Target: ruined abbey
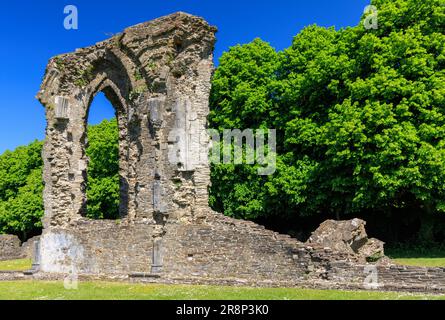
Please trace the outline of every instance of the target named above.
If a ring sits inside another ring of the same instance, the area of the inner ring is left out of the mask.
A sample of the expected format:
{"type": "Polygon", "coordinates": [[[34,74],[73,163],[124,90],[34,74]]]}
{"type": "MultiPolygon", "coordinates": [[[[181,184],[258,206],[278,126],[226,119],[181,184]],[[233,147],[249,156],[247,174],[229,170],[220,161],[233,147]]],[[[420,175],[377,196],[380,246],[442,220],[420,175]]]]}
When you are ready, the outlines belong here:
{"type": "Polygon", "coordinates": [[[207,160],[209,140],[206,134],[216,29],[200,18],[184,13],[177,13],[128,28],[107,41],[50,59],[38,98],[46,109],[47,125],[44,152],[44,231],[34,255],[35,268],[34,277],[48,277],[75,273],[85,277],[133,279],[137,281],[260,285],[269,286],[307,286],[325,288],[341,288],[445,292],[445,268],[419,268],[394,265],[383,256],[383,244],[374,239],[368,239],[361,219],[339,223],[332,229],[341,228],[340,236],[331,238],[320,230],[306,243],[268,230],[252,222],[235,220],[214,212],[208,207],[208,189],[210,182],[210,167],[207,160]],[[119,127],[120,161],[120,221],[96,221],[86,218],[87,122],[90,104],[98,92],[103,92],[114,106],[119,127]],[[176,156],[174,162],[171,158],[172,149],[176,156]]]}

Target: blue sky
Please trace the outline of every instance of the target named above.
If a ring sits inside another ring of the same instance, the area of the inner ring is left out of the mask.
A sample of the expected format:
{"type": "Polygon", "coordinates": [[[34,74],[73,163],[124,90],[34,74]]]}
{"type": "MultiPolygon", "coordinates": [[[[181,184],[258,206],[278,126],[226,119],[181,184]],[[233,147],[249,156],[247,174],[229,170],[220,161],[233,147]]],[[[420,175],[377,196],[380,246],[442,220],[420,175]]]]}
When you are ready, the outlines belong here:
{"type": "MultiPolygon", "coordinates": [[[[182,11],[201,16],[219,29],[215,54],[215,60],[232,46],[249,42],[258,37],[271,43],[278,51],[289,46],[293,38],[303,27],[315,23],[322,26],[340,28],[357,24],[369,0],[227,0],[220,1],[210,0],[43,0],[22,0],[20,1],[1,1],[0,8],[0,98],[0,152],[31,142],[36,139],[43,139],[45,126],[44,109],[35,98],[41,82],[47,62],[51,56],[72,51],[78,48],[88,46],[105,39],[129,26],[178,11],[182,11]],[[67,31],[63,26],[64,15],[63,10],[65,5],[76,5],[79,11],[79,29],[67,31]]],[[[112,108],[103,96],[99,94],[94,101],[89,122],[94,123],[112,116],[112,108]]]]}

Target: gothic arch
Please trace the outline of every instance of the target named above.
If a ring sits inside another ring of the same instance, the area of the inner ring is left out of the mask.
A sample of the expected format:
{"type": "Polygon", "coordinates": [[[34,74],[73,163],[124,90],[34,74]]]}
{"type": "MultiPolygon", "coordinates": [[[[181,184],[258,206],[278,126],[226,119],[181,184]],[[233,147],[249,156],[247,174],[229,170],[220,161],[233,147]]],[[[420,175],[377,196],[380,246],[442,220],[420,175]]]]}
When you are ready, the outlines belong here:
{"type": "MultiPolygon", "coordinates": [[[[121,34],[94,46],[77,50],[73,53],[58,56],[50,60],[38,98],[46,108],[47,122],[47,136],[44,150],[45,172],[45,225],[65,225],[82,219],[86,208],[86,188],[85,183],[88,160],[86,156],[86,131],[89,108],[96,93],[103,91],[115,108],[119,127],[121,194],[124,204],[121,208],[122,216],[131,221],[143,220],[164,221],[166,217],[181,218],[192,215],[200,209],[196,206],[207,201],[208,165],[192,159],[188,165],[170,163],[169,150],[173,147],[191,149],[190,145],[173,141],[170,134],[178,123],[182,123],[181,129],[188,129],[196,118],[205,119],[208,113],[208,100],[212,67],[212,54],[215,30],[201,19],[182,13],[178,13],[127,29],[121,34]],[[187,32],[188,27],[198,31],[194,35],[187,32]],[[178,191],[178,180],[183,186],[178,191]],[[190,113],[195,117],[186,117],[190,113]]],[[[192,158],[198,156],[181,149],[182,154],[192,158]]],[[[198,130],[204,129],[206,124],[203,120],[198,130]]],[[[206,141],[201,141],[202,147],[207,148],[206,141]]]]}
{"type": "MultiPolygon", "coordinates": [[[[100,92],[102,92],[113,108],[115,113],[115,117],[117,121],[119,138],[119,152],[118,150],[119,158],[119,215],[120,219],[126,218],[128,214],[128,157],[129,143],[128,139],[129,135],[127,121],[128,107],[118,88],[114,83],[107,79],[103,79],[100,83],[87,100],[86,116],[84,120],[84,133],[86,138],[88,134],[88,120],[90,117],[90,111],[93,100],[100,92]]],[[[86,150],[91,140],[83,139],[82,138],[83,152],[85,160],[88,164],[89,159],[86,154],[86,150]]],[[[81,214],[83,215],[87,214],[86,210],[81,214]]],[[[84,188],[87,188],[86,183],[84,188]]]]}

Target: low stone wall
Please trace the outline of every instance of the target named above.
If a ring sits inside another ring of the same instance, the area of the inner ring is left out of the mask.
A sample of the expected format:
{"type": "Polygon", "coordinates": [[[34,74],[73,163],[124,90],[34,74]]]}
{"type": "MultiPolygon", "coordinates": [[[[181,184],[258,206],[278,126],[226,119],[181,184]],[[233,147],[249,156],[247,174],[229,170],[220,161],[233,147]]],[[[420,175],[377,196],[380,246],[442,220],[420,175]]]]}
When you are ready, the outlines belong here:
{"type": "Polygon", "coordinates": [[[16,236],[12,235],[0,235],[0,261],[11,260],[18,259],[23,257],[23,251],[22,253],[21,243],[20,239],[16,236]]]}
{"type": "Polygon", "coordinates": [[[22,254],[24,258],[33,259],[34,257],[33,258],[35,248],[34,247],[36,242],[40,241],[40,236],[36,236],[34,237],[29,239],[25,242],[22,245],[22,254]]]}
{"type": "Polygon", "coordinates": [[[11,271],[1,271],[0,269],[0,281],[19,281],[27,279],[23,272],[11,271]]]}
{"type": "Polygon", "coordinates": [[[73,271],[83,274],[97,274],[150,273],[155,269],[168,277],[186,277],[195,276],[219,278],[223,275],[228,278],[285,280],[302,277],[312,263],[311,256],[298,256],[298,250],[304,250],[305,245],[290,237],[267,230],[263,227],[250,222],[234,220],[215,213],[205,219],[187,222],[169,222],[161,228],[153,221],[138,223],[107,221],[80,220],[68,229],[54,228],[45,231],[41,239],[41,270],[45,272],[66,273],[73,271]]]}
{"type": "Polygon", "coordinates": [[[150,282],[236,284],[259,286],[298,286],[328,288],[359,289],[369,289],[445,293],[445,268],[420,268],[390,265],[362,264],[356,255],[339,252],[321,246],[304,244],[290,237],[267,230],[263,227],[250,222],[236,220],[216,214],[201,220],[177,223],[167,223],[162,230],[162,237],[158,237],[160,233],[159,226],[153,222],[137,223],[83,220],[68,229],[52,229],[43,235],[41,243],[42,256],[41,271],[54,274],[75,272],[81,275],[103,278],[129,278],[133,276],[148,278],[150,282]]]}
{"type": "Polygon", "coordinates": [[[220,215],[216,215],[206,221],[183,225],[174,225],[166,227],[167,232],[163,239],[165,245],[163,273],[171,277],[192,277],[238,279],[242,281],[247,281],[253,279],[260,281],[264,280],[277,281],[285,279],[297,279],[304,273],[301,266],[294,262],[292,251],[303,245],[296,240],[270,231],[256,224],[227,218],[220,215]]]}
{"type": "Polygon", "coordinates": [[[390,266],[388,267],[382,267],[378,268],[378,275],[381,282],[390,289],[396,287],[400,290],[408,289],[410,291],[420,291],[435,292],[435,291],[445,293],[445,268],[427,268],[403,266],[390,266]]]}
{"type": "Polygon", "coordinates": [[[82,220],[75,226],[69,229],[53,228],[42,235],[40,244],[41,248],[41,270],[46,272],[61,273],[69,273],[74,271],[79,273],[88,274],[127,274],[133,272],[151,272],[153,245],[152,237],[154,225],[150,223],[129,224],[125,222],[119,223],[115,221],[98,221],[82,220]]]}
{"type": "Polygon", "coordinates": [[[337,263],[333,262],[327,278],[326,284],[334,284],[342,288],[353,287],[371,290],[390,291],[424,292],[445,294],[445,268],[433,268],[406,266],[397,265],[375,266],[375,268],[371,265],[352,265],[345,263],[337,263]]]}
{"type": "Polygon", "coordinates": [[[17,236],[13,235],[0,235],[0,261],[12,260],[25,258],[29,259],[33,259],[35,242],[40,240],[40,236],[37,236],[30,239],[22,244],[20,240],[17,236]]]}

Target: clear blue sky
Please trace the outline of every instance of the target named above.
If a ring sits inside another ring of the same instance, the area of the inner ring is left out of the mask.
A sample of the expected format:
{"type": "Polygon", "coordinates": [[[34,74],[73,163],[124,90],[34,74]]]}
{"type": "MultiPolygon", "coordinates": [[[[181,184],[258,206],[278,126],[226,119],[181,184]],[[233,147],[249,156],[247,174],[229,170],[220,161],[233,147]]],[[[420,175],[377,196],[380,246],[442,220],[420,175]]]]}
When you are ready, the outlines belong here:
{"type": "MultiPolygon", "coordinates": [[[[43,108],[34,97],[38,91],[48,59],[55,55],[72,51],[80,47],[88,46],[105,39],[129,26],[178,11],[182,11],[201,16],[219,28],[215,56],[216,60],[233,45],[247,43],[257,37],[269,42],[278,50],[288,47],[296,34],[307,25],[314,24],[339,28],[357,25],[368,0],[187,0],[41,0],[22,0],[18,1],[1,1],[0,8],[0,98],[0,153],[35,140],[44,138],[45,121],[43,108]],[[79,10],[79,29],[68,31],[63,28],[64,6],[71,4],[76,5],[79,10]]],[[[98,96],[94,101],[90,122],[95,123],[112,116],[112,109],[103,96],[98,96]]]]}

